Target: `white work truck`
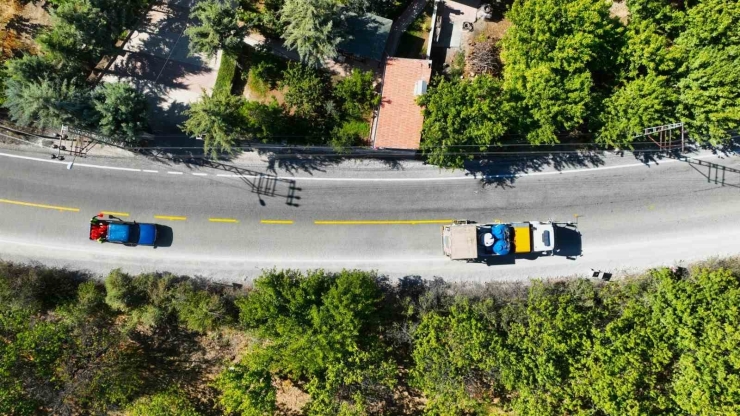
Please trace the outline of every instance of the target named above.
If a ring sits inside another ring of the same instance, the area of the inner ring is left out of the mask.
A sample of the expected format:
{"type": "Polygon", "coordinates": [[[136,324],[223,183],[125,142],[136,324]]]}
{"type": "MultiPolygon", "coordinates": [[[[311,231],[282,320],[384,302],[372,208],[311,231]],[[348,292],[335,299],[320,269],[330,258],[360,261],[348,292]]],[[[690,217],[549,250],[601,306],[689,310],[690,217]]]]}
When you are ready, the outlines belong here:
{"type": "Polygon", "coordinates": [[[535,253],[541,255],[552,255],[555,247],[555,234],[553,222],[532,221],[513,223],[478,224],[465,220],[458,220],[442,227],[442,242],[444,254],[453,260],[466,260],[471,261],[480,260],[490,257],[535,253]]]}

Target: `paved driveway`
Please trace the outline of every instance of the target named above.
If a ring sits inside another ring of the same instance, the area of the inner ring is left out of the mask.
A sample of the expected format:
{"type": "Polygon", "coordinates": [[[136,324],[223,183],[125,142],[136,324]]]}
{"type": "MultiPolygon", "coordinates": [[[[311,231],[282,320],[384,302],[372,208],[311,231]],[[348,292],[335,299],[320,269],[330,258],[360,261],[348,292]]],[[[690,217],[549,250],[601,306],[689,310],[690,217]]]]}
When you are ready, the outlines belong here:
{"type": "Polygon", "coordinates": [[[220,54],[211,60],[201,55],[189,56],[189,40],[183,31],[192,23],[188,17],[191,6],[199,0],[168,0],[153,5],[123,47],[121,52],[110,64],[102,78],[103,82],[125,81],[134,84],[149,96],[151,107],[151,122],[153,130],[157,133],[166,133],[179,132],[177,125],[184,121],[183,111],[188,108],[189,104],[199,99],[203,89],[210,92],[214,86],[220,61],[220,54]]]}

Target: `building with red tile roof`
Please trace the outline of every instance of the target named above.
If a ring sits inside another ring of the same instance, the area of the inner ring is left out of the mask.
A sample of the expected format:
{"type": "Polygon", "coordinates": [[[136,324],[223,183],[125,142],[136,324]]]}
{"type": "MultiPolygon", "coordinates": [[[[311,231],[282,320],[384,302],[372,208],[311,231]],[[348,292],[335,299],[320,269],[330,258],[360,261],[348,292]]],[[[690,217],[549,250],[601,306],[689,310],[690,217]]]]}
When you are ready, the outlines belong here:
{"type": "Polygon", "coordinates": [[[409,59],[392,57],[386,60],[383,82],[381,103],[373,135],[373,146],[377,148],[400,149],[419,149],[423,119],[421,107],[416,104],[416,97],[425,92],[431,76],[431,61],[424,59],[409,59]]]}

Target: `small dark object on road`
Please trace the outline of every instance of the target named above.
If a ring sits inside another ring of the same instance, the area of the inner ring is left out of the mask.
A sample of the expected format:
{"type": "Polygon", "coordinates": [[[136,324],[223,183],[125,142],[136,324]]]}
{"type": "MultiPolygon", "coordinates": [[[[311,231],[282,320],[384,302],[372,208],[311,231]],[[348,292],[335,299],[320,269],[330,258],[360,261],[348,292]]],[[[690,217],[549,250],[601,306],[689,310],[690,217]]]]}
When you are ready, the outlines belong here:
{"type": "Polygon", "coordinates": [[[611,277],[612,277],[612,273],[609,273],[592,269],[592,277],[595,278],[599,278],[604,281],[610,281],[611,277]]]}

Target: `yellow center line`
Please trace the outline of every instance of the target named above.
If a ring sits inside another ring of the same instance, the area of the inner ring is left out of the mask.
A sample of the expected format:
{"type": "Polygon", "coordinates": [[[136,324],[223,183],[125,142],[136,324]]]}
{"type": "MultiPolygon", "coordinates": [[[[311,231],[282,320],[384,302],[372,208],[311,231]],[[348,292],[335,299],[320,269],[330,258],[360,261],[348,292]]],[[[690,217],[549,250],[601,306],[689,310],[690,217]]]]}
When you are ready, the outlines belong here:
{"type": "Polygon", "coordinates": [[[106,215],[111,215],[121,217],[128,217],[129,215],[129,213],[122,212],[106,211],[99,211],[102,213],[106,215]]]}
{"type": "Polygon", "coordinates": [[[292,220],[261,220],[261,223],[264,224],[292,224],[295,222],[292,220]]]}
{"type": "Polygon", "coordinates": [[[314,224],[319,225],[406,225],[429,224],[445,224],[452,223],[454,220],[443,219],[445,220],[336,220],[338,221],[330,220],[322,220],[314,221],[314,224]]]}
{"type": "Polygon", "coordinates": [[[74,208],[57,206],[42,204],[33,203],[18,201],[4,199],[0,199],[0,203],[4,203],[16,205],[32,207],[50,209],[73,212],[78,212],[81,210],[78,208],[74,208]]]}
{"type": "Polygon", "coordinates": [[[224,223],[238,223],[240,222],[236,219],[228,218],[209,218],[210,223],[211,222],[224,223]]]}
{"type": "Polygon", "coordinates": [[[157,219],[167,220],[176,221],[184,221],[188,218],[184,216],[173,216],[159,215],[155,215],[154,218],[157,219]]]}

